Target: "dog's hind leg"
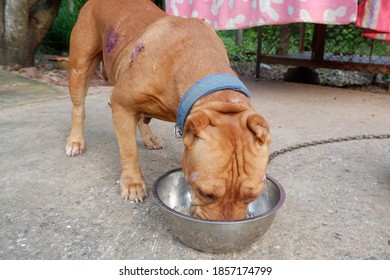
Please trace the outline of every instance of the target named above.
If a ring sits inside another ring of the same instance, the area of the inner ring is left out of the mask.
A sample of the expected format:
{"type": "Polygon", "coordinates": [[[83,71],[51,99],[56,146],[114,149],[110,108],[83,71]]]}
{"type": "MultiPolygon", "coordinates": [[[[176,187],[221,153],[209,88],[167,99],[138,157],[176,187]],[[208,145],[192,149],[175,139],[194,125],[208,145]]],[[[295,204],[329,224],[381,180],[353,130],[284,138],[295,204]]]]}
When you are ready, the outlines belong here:
{"type": "Polygon", "coordinates": [[[143,116],[142,116],[138,119],[137,124],[137,126],[140,133],[140,135],[144,144],[147,149],[152,150],[167,148],[165,144],[161,139],[154,135],[149,126],[149,121],[150,123],[151,118],[143,116]]]}
{"type": "Polygon", "coordinates": [[[90,81],[92,78],[98,65],[102,58],[102,52],[99,43],[99,34],[93,34],[94,28],[87,28],[92,26],[90,21],[86,23],[85,18],[80,17],[73,30],[70,43],[69,74],[69,89],[71,100],[73,104],[72,115],[72,128],[66,144],[66,155],[72,157],[83,153],[85,149],[84,131],[85,107],[85,97],[86,97],[90,81]]]}

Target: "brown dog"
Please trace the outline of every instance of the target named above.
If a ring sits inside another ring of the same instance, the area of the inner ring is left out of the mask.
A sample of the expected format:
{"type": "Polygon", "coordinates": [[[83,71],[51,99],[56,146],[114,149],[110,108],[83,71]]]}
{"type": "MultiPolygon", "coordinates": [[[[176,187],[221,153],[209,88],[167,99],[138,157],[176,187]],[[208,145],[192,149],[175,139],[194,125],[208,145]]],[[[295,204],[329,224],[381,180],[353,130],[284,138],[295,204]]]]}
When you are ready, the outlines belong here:
{"type": "MultiPolygon", "coordinates": [[[[90,80],[99,62],[103,59],[109,79],[115,86],[111,96],[111,104],[114,124],[119,145],[122,171],[120,181],[121,194],[126,199],[137,202],[143,201],[147,194],[139,161],[135,136],[137,127],[146,146],[152,149],[164,148],[163,142],[153,135],[147,123],[152,118],[175,122],[179,104],[183,96],[197,81],[214,74],[225,74],[238,80],[235,73],[231,68],[224,45],[211,27],[200,19],[184,19],[167,15],[149,0],[89,0],[82,9],[71,36],[70,49],[70,95],[73,103],[71,132],[66,145],[67,156],[74,156],[82,153],[85,149],[83,130],[85,114],[85,99],[90,80]]],[[[249,98],[239,90],[227,88],[215,91],[195,101],[191,106],[183,128],[183,141],[185,148],[182,163],[185,176],[191,188],[192,196],[191,215],[208,220],[229,220],[245,218],[248,204],[257,198],[262,191],[268,160],[271,139],[267,122],[251,107],[249,98]]]]}

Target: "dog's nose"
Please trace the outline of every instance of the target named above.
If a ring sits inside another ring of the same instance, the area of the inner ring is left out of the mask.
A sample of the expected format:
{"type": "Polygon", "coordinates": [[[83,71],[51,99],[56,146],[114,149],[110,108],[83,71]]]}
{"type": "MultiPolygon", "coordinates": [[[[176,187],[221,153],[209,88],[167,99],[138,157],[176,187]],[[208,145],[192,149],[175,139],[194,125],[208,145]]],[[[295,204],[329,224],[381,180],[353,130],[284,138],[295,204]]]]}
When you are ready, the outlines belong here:
{"type": "Polygon", "coordinates": [[[227,208],[225,208],[222,215],[222,219],[225,220],[235,220],[234,213],[234,212],[227,208]]]}
{"type": "Polygon", "coordinates": [[[225,208],[222,214],[222,220],[224,220],[228,221],[235,220],[245,219],[247,215],[247,212],[245,211],[240,211],[243,209],[229,209],[225,208]]]}

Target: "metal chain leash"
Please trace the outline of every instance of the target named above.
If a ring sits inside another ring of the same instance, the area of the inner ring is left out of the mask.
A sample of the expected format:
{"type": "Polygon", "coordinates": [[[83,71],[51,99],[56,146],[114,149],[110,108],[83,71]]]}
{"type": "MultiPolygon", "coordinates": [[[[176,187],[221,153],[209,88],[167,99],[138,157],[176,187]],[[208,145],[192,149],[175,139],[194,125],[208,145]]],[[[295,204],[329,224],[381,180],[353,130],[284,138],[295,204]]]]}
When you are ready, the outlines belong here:
{"type": "Polygon", "coordinates": [[[321,145],[333,143],[343,142],[350,141],[359,140],[380,139],[390,139],[390,134],[384,134],[376,135],[372,134],[369,134],[365,135],[360,135],[343,137],[335,138],[331,138],[323,140],[320,140],[298,144],[279,150],[279,151],[272,152],[269,158],[269,162],[270,162],[275,158],[280,155],[285,154],[289,152],[303,148],[321,145]]]}

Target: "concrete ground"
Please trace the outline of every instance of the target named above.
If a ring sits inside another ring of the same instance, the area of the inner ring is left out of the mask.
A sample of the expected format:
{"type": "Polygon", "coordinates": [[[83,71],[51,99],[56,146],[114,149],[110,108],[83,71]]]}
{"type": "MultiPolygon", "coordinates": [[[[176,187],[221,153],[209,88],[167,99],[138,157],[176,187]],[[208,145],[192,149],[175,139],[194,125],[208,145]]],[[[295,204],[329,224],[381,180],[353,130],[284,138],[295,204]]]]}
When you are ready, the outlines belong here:
{"type": "MultiPolygon", "coordinates": [[[[116,183],[120,174],[117,143],[114,134],[110,109],[108,104],[110,87],[92,88],[87,99],[86,137],[87,149],[83,155],[73,158],[66,158],[64,149],[70,126],[71,104],[66,90],[42,84],[4,72],[0,73],[0,259],[386,259],[390,258],[390,139],[350,141],[300,149],[275,158],[270,165],[268,173],[284,186],[287,197],[285,205],[281,208],[268,232],[244,251],[226,254],[203,253],[187,247],[174,238],[162,219],[161,212],[150,195],[143,204],[132,204],[121,199],[116,183]]],[[[379,94],[318,86],[268,81],[243,80],[252,93],[254,106],[270,123],[273,136],[272,151],[308,141],[365,134],[390,134],[390,94],[379,94]]],[[[151,127],[168,145],[166,150],[148,151],[138,142],[142,166],[149,191],[155,179],[167,170],[180,166],[183,146],[173,135],[173,124],[152,120],[151,127]]]]}

